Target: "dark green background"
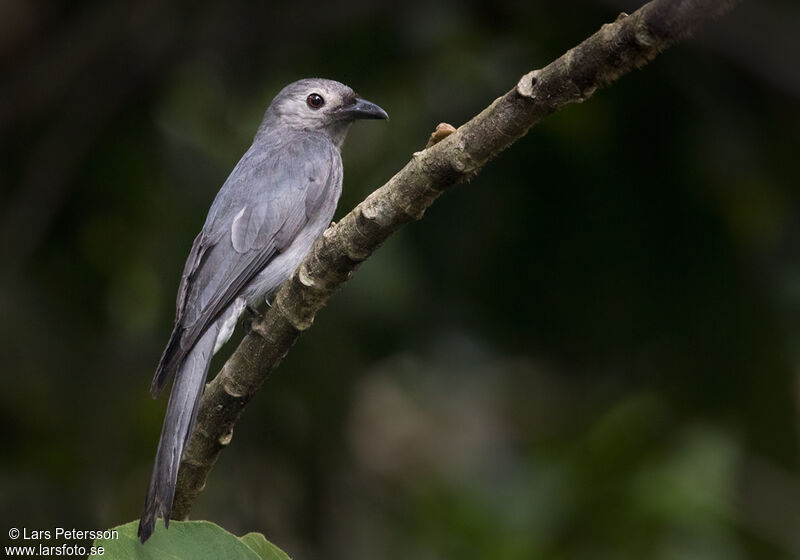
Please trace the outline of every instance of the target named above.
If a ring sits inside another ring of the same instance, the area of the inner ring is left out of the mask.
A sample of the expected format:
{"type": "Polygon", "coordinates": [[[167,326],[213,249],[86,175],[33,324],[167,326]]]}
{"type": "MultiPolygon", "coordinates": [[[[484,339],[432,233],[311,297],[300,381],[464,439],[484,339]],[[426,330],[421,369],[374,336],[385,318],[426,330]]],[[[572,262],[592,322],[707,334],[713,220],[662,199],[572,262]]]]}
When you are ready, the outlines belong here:
{"type": "MultiPolygon", "coordinates": [[[[796,404],[800,363],[800,64],[800,9],[795,1],[750,2],[584,103],[561,110],[500,156],[471,182],[445,194],[419,222],[394,235],[333,299],[246,411],[193,513],[238,534],[259,530],[297,559],[689,559],[796,558],[800,523],[796,404]]],[[[166,401],[149,399],[149,381],[170,330],[179,271],[214,194],[247,146],[271,97],[287,82],[314,75],[342,80],[389,111],[391,122],[358,123],[347,142],[341,216],[399,169],[442,120],[458,126],[514,85],[522,74],[547,63],[637,2],[425,2],[389,3],[148,1],[134,3],[15,0],[0,5],[0,311],[1,533],[11,527],[100,529],[129,521],[140,513],[166,401]]]]}

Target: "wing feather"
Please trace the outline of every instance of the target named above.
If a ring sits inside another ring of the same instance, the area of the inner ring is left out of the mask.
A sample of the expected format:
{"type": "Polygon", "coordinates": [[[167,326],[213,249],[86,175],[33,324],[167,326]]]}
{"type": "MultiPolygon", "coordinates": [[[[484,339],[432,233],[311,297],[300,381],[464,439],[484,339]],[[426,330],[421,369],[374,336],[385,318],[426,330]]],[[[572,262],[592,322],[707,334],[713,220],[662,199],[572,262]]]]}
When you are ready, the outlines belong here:
{"type": "Polygon", "coordinates": [[[335,163],[339,161],[336,149],[327,139],[317,135],[308,134],[268,147],[254,145],[243,157],[217,195],[203,229],[195,240],[184,270],[178,295],[175,327],[155,374],[152,391],[157,392],[174,372],[200,337],[256,275],[260,273],[278,253],[286,250],[314,216],[327,188],[338,187],[332,183],[341,180],[341,174],[335,172],[335,163]]]}

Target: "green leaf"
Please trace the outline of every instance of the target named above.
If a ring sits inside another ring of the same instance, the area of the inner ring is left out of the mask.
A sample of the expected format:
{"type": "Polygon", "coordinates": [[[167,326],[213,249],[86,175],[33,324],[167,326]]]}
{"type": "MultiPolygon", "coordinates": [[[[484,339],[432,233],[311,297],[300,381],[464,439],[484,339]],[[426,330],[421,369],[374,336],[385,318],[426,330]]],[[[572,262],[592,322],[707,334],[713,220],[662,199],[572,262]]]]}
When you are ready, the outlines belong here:
{"type": "Polygon", "coordinates": [[[217,560],[221,558],[228,560],[290,560],[286,554],[266,540],[264,536],[258,533],[251,533],[239,538],[213,523],[205,521],[171,521],[168,530],[164,528],[163,520],[159,520],[156,530],[146,543],[142,544],[137,537],[138,519],[132,522],[113,528],[118,533],[118,538],[96,540],[89,560],[105,560],[110,558],[116,560],[217,560]],[[103,552],[98,551],[98,547],[103,547],[103,552]]]}
{"type": "Polygon", "coordinates": [[[250,532],[239,539],[257,553],[262,560],[290,560],[289,556],[270,542],[260,533],[250,532]]]}

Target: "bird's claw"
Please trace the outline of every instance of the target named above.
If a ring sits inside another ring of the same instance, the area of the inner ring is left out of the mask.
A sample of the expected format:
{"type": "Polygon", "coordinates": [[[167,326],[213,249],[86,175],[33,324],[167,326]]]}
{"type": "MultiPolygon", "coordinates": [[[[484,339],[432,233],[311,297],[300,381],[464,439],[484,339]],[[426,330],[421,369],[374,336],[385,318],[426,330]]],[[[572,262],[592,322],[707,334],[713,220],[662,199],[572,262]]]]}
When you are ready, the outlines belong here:
{"type": "Polygon", "coordinates": [[[249,334],[253,329],[253,324],[263,318],[263,314],[259,312],[256,308],[248,304],[245,308],[244,317],[242,322],[244,328],[245,334],[249,334]]]}

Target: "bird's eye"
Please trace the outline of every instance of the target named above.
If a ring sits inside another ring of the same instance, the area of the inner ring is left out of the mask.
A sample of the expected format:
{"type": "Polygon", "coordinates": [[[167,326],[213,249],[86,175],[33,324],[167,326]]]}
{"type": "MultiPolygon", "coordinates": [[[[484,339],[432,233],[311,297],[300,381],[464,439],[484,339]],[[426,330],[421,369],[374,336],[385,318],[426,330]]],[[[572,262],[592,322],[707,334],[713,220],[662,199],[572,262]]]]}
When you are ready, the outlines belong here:
{"type": "Polygon", "coordinates": [[[310,108],[314,109],[318,109],[322,107],[325,102],[322,96],[316,93],[311,93],[307,98],[307,103],[310,108]]]}

